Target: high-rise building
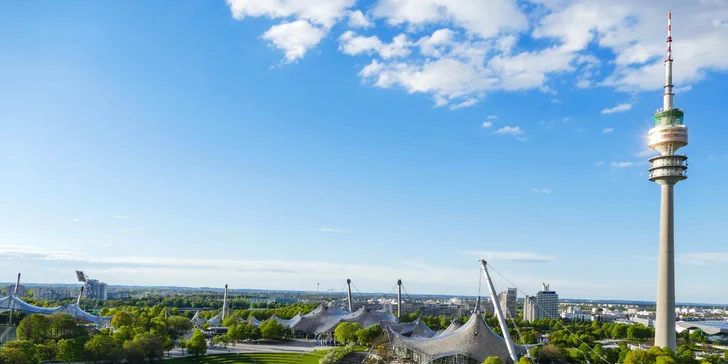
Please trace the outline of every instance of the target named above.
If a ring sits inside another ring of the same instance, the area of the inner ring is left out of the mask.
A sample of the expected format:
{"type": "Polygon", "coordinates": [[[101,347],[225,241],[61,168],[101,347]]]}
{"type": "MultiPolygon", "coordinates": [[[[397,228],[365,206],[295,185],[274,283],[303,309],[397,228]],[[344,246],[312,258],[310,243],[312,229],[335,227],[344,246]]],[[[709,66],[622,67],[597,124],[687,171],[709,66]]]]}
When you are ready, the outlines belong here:
{"type": "Polygon", "coordinates": [[[8,285],[6,289],[7,294],[8,296],[13,295],[17,296],[18,297],[22,297],[25,295],[25,291],[26,289],[24,285],[18,285],[17,290],[17,292],[14,292],[16,288],[16,285],[12,284],[14,285],[8,285]]]}
{"type": "Polygon", "coordinates": [[[516,310],[517,292],[516,288],[507,288],[506,290],[498,294],[498,299],[501,308],[503,312],[507,318],[516,318],[516,310]]]}
{"type": "Polygon", "coordinates": [[[537,292],[536,296],[526,296],[524,302],[524,321],[533,321],[537,319],[552,318],[558,318],[559,314],[558,310],[559,306],[559,300],[558,295],[555,291],[551,291],[548,284],[542,282],[542,287],[541,291],[537,292]]]}
{"type": "Polygon", "coordinates": [[[655,346],[669,348],[676,351],[674,261],[674,234],[673,191],[675,184],[687,178],[685,172],[687,168],[687,156],[676,154],[677,149],[688,145],[688,130],[683,123],[684,114],[682,110],[674,108],[674,96],[672,79],[671,26],[671,12],[668,16],[667,52],[664,63],[666,76],[663,97],[663,107],[653,115],[654,127],[648,132],[648,142],[649,147],[659,152],[659,156],[654,157],[649,160],[651,164],[649,180],[658,183],[661,189],[661,201],[658,267],[658,284],[656,306],[655,333],[655,346]]]}
{"type": "Polygon", "coordinates": [[[90,279],[86,281],[84,292],[84,297],[90,299],[107,300],[107,284],[99,281],[95,279],[90,279]]]}

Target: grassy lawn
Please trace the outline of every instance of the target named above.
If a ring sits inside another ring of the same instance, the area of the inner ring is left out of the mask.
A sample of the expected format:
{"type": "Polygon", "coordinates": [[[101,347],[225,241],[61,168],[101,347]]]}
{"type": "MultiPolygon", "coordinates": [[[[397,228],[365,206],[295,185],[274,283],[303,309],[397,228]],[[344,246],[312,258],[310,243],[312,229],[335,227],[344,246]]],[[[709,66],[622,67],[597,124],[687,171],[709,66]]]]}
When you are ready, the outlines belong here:
{"type": "Polygon", "coordinates": [[[174,364],[190,364],[195,363],[218,364],[246,363],[285,364],[318,364],[325,351],[318,351],[306,354],[292,353],[265,353],[243,354],[226,354],[203,356],[198,358],[190,357],[172,359],[165,361],[165,363],[174,364]]]}

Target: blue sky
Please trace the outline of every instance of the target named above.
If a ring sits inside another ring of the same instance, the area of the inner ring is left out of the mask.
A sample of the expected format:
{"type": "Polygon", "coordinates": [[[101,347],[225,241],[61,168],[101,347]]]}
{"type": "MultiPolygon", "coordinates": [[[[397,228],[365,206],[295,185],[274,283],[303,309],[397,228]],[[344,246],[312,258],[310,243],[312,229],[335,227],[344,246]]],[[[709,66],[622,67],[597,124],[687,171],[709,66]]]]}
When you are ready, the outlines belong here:
{"type": "MultiPolygon", "coordinates": [[[[689,179],[676,187],[677,301],[728,302],[723,283],[728,259],[722,228],[728,217],[725,181],[728,155],[721,142],[728,132],[719,110],[727,92],[728,4],[709,3],[561,0],[532,1],[355,0],[199,1],[165,2],[1,3],[0,10],[0,278],[10,282],[19,271],[26,282],[74,282],[74,268],[110,283],[313,290],[316,284],[339,291],[350,277],[360,291],[390,291],[399,277],[411,293],[478,294],[478,258],[484,258],[525,293],[535,293],[543,280],[564,297],[653,300],[655,295],[659,188],[647,180],[646,132],[661,101],[666,13],[673,10],[676,105],[684,109],[692,143],[683,150],[690,158],[689,179]]],[[[508,283],[496,275],[499,290],[508,283]]]]}

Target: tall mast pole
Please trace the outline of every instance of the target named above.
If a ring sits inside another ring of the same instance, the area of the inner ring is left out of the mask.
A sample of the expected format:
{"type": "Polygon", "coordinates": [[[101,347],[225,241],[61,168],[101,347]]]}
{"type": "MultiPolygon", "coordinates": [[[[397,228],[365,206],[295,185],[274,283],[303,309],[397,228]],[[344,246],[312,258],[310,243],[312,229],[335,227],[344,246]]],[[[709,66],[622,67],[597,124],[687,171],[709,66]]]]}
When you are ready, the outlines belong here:
{"type": "Polygon", "coordinates": [[[224,293],[223,305],[222,312],[222,320],[220,321],[224,322],[226,316],[227,306],[228,287],[227,283],[225,286],[224,293]]]}
{"type": "Polygon", "coordinates": [[[401,297],[402,287],[402,280],[400,279],[399,278],[397,282],[398,288],[398,293],[397,297],[398,305],[398,317],[400,322],[402,322],[401,316],[402,314],[402,301],[401,297]]]}
{"type": "Polygon", "coordinates": [[[347,279],[347,291],[348,303],[349,311],[352,312],[353,312],[352,296],[351,289],[351,280],[349,279],[347,279]]]}
{"type": "MultiPolygon", "coordinates": [[[[518,358],[515,349],[514,345],[511,339],[507,324],[498,300],[496,299],[490,300],[494,303],[494,307],[504,339],[506,343],[509,354],[514,363],[518,362],[518,358]]],[[[480,262],[484,272],[488,286],[491,298],[497,297],[494,286],[486,266],[487,265],[485,260],[481,260],[480,262]]]]}
{"type": "Polygon", "coordinates": [[[676,154],[678,149],[688,144],[688,129],[683,123],[684,114],[682,110],[674,107],[674,94],[672,78],[672,60],[671,12],[668,16],[667,50],[665,61],[665,81],[663,97],[663,108],[654,114],[655,126],[649,131],[648,138],[649,147],[657,151],[662,155],[650,158],[651,163],[649,180],[658,183],[661,188],[660,221],[657,294],[656,305],[655,334],[655,346],[676,350],[675,305],[674,220],[674,188],[675,184],[687,178],[685,171],[687,170],[687,156],[676,154]]]}

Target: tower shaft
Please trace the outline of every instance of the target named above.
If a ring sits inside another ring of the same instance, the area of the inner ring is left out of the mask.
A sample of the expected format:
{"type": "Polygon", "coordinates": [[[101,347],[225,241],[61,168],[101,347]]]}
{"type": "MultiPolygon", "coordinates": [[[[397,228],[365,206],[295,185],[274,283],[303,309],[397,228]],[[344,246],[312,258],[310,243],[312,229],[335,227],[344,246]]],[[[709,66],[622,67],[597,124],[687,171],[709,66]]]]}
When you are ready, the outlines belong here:
{"type": "Polygon", "coordinates": [[[687,178],[687,156],[676,154],[678,149],[688,144],[688,130],[683,123],[684,112],[674,107],[674,97],[672,77],[672,60],[671,14],[668,14],[667,52],[665,62],[665,83],[663,97],[663,108],[654,114],[655,125],[648,134],[649,147],[658,151],[662,155],[650,158],[651,167],[649,179],[659,184],[661,189],[660,226],[658,264],[658,273],[655,330],[655,346],[676,350],[675,303],[674,227],[674,188],[675,184],[687,178]]]}
{"type": "Polygon", "coordinates": [[[675,282],[674,259],[674,209],[673,205],[674,189],[674,183],[663,183],[661,187],[660,235],[660,239],[658,265],[658,285],[655,330],[655,346],[676,350],[675,307],[675,282]]]}

